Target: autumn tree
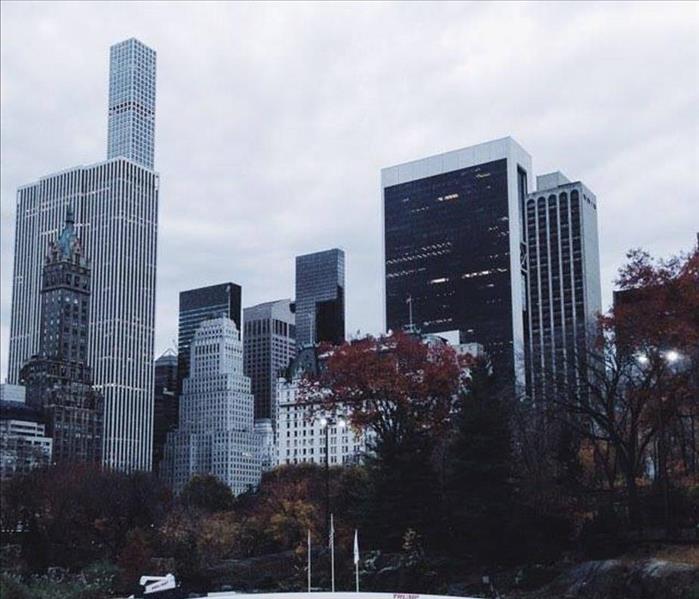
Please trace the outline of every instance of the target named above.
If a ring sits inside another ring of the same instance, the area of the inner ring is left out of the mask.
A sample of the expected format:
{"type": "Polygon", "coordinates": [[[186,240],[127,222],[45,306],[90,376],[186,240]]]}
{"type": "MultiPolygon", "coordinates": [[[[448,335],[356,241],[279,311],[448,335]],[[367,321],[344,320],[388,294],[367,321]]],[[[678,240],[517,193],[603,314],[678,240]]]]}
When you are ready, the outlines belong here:
{"type": "Polygon", "coordinates": [[[699,256],[698,252],[664,261],[653,260],[646,252],[634,251],[628,254],[628,264],[621,269],[617,283],[620,289],[613,310],[600,320],[600,332],[594,343],[581,352],[578,372],[580,384],[565,389],[557,400],[573,418],[568,420],[581,435],[598,446],[601,453],[608,452],[610,447],[623,475],[627,493],[629,517],[634,528],[642,524],[637,480],[644,472],[647,457],[654,445],[658,448],[657,477],[665,487],[667,520],[669,524],[669,477],[667,467],[669,432],[680,423],[684,412],[697,415],[696,360],[699,343],[699,256]]]}
{"type": "Polygon", "coordinates": [[[234,498],[231,488],[215,476],[206,474],[197,474],[191,478],[183,488],[178,497],[179,502],[184,508],[201,510],[208,513],[212,513],[230,510],[233,506],[234,498]]]}
{"type": "Polygon", "coordinates": [[[377,338],[368,337],[331,350],[320,375],[302,382],[299,395],[304,400],[320,406],[324,411],[333,412],[339,405],[344,410],[349,408],[350,425],[368,432],[372,442],[371,452],[366,461],[369,477],[365,507],[366,527],[376,542],[389,547],[399,547],[405,532],[409,527],[424,535],[437,532],[435,526],[440,520],[440,487],[434,463],[435,450],[449,428],[463,380],[463,361],[449,345],[441,343],[429,344],[413,336],[401,332],[377,338]]]}

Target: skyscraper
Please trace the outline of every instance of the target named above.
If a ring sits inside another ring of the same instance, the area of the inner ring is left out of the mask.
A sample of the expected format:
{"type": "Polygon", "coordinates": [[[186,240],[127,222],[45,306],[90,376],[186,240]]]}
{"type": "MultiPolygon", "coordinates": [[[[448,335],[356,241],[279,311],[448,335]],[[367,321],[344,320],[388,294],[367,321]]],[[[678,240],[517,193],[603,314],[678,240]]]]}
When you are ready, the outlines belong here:
{"type": "Polygon", "coordinates": [[[385,312],[387,329],[398,330],[412,324],[424,334],[458,330],[461,343],[480,342],[491,356],[501,381],[510,380],[524,384],[524,328],[527,282],[526,239],[524,209],[527,198],[527,180],[531,172],[531,159],[528,153],[510,137],[382,169],[385,276],[385,312]]]}
{"type": "Polygon", "coordinates": [[[295,319],[290,307],[291,300],[285,299],[245,308],[244,313],[244,363],[245,375],[250,378],[252,391],[255,398],[255,419],[275,419],[274,409],[276,396],[276,383],[283,370],[287,368],[295,353],[295,319]]]}
{"type": "Polygon", "coordinates": [[[110,61],[108,143],[108,158],[125,157],[152,171],[154,164],[155,111],[156,85],[156,52],[136,39],[132,38],[112,46],[110,50],[110,61]]]}
{"type": "MultiPolygon", "coordinates": [[[[67,203],[74,208],[75,228],[92,263],[92,290],[89,311],[88,363],[92,366],[95,385],[105,399],[105,417],[103,441],[103,463],[117,469],[150,469],[152,457],[153,368],[156,264],[159,177],[155,172],[131,159],[136,156],[140,137],[135,135],[110,149],[111,159],[91,166],[79,166],[45,177],[18,189],[8,376],[10,382],[16,382],[22,365],[39,350],[40,328],[40,279],[46,241],[56,236],[61,227],[67,203]]],[[[138,71],[138,57],[133,53],[127,61],[112,61],[110,78],[121,79],[121,72],[138,71]]],[[[151,88],[153,82],[137,77],[132,80],[131,88],[151,88]]],[[[138,106],[130,105],[129,110],[139,111],[138,106]]],[[[109,139],[118,139],[115,132],[109,139]]]]}
{"type": "Polygon", "coordinates": [[[526,350],[527,381],[531,396],[537,400],[561,387],[571,389],[579,384],[579,378],[586,373],[581,369],[590,335],[594,332],[597,316],[602,311],[601,299],[596,197],[582,182],[572,182],[559,172],[537,176],[537,190],[529,194],[526,207],[529,281],[528,300],[530,308],[525,328],[528,332],[526,350]]]}
{"type": "Polygon", "coordinates": [[[189,375],[190,347],[191,341],[199,325],[204,321],[224,315],[234,321],[238,331],[242,330],[241,308],[242,304],[242,291],[239,285],[229,282],[180,292],[179,299],[178,359],[178,394],[182,388],[182,381],[189,375]]]}
{"type": "Polygon", "coordinates": [[[236,324],[226,316],[202,322],[193,337],[190,349],[191,355],[189,376],[185,379],[179,405],[179,425],[176,431],[168,433],[161,476],[169,481],[175,492],[179,492],[194,474],[212,474],[229,485],[236,495],[259,483],[261,472],[260,441],[254,430],[254,398],[250,391],[250,379],[243,374],[243,345],[236,324]]]}
{"type": "Polygon", "coordinates": [[[333,344],[341,344],[345,338],[345,300],[344,296],[345,280],[345,253],[339,249],[332,249],[296,257],[295,303],[296,325],[296,342],[299,349],[306,344],[321,342],[329,342],[333,344]]]}
{"type": "Polygon", "coordinates": [[[53,462],[58,463],[100,463],[102,447],[103,409],[102,397],[92,388],[92,374],[88,361],[89,306],[91,283],[91,270],[75,232],[73,210],[68,206],[65,225],[57,240],[51,241],[43,270],[41,296],[41,330],[39,352],[30,358],[20,372],[20,379],[26,387],[26,404],[43,412],[48,434],[53,438],[53,462]]]}
{"type": "Polygon", "coordinates": [[[45,467],[51,463],[52,451],[52,440],[46,433],[43,414],[40,410],[29,406],[22,402],[11,400],[0,399],[0,480],[4,480],[18,474],[25,474],[34,468],[45,467]]]}
{"type": "Polygon", "coordinates": [[[154,424],[153,441],[153,471],[158,473],[163,455],[167,433],[176,429],[178,422],[177,370],[178,364],[177,355],[173,350],[168,350],[155,360],[154,379],[154,415],[153,420],[154,424]]]}

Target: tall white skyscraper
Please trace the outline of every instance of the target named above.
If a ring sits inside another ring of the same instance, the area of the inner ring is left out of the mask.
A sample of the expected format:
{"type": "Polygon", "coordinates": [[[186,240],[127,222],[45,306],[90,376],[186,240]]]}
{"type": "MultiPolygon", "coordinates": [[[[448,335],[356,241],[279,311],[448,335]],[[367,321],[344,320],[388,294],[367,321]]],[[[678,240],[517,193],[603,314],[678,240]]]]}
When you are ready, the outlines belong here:
{"type": "Polygon", "coordinates": [[[153,169],[154,158],[156,76],[156,53],[134,37],[112,46],[110,50],[110,72],[109,93],[108,158],[123,156],[149,169],[153,169]]]}
{"type": "Polygon", "coordinates": [[[602,311],[597,218],[597,201],[595,195],[581,182],[570,182],[560,171],[537,177],[537,190],[529,194],[526,207],[529,275],[528,298],[529,310],[525,328],[528,332],[525,352],[528,387],[533,398],[540,399],[580,384],[580,377],[585,373],[581,368],[591,334],[595,333],[598,314],[602,311]]]}
{"type": "Polygon", "coordinates": [[[170,483],[174,491],[178,493],[194,474],[212,474],[230,486],[236,495],[258,484],[261,476],[261,443],[254,426],[254,398],[251,392],[250,380],[243,372],[243,346],[238,329],[231,319],[224,316],[202,322],[195,333],[190,348],[189,376],[183,380],[183,389],[179,402],[179,428],[168,433],[160,475],[170,483]]]}
{"type": "MultiPolygon", "coordinates": [[[[88,345],[88,362],[93,368],[94,386],[102,392],[105,402],[102,462],[109,467],[125,470],[149,470],[151,466],[153,415],[153,369],[159,176],[150,169],[153,155],[151,143],[148,159],[139,133],[112,147],[112,140],[121,139],[112,125],[112,107],[110,102],[110,159],[90,166],[78,166],[42,178],[18,189],[8,374],[10,383],[18,382],[20,368],[39,349],[41,275],[45,249],[49,241],[55,239],[62,225],[67,204],[74,209],[77,234],[92,262],[93,274],[88,345]]],[[[138,72],[141,53],[131,52],[129,60],[116,60],[113,48],[110,81],[119,81],[131,71],[138,72]]],[[[135,99],[154,89],[154,79],[133,77],[130,86],[135,99]]],[[[114,47],[146,48],[138,40],[130,40],[114,47]]],[[[127,103],[123,110],[140,112],[136,102],[127,103]]],[[[146,47],[154,75],[155,53],[146,47]]]]}

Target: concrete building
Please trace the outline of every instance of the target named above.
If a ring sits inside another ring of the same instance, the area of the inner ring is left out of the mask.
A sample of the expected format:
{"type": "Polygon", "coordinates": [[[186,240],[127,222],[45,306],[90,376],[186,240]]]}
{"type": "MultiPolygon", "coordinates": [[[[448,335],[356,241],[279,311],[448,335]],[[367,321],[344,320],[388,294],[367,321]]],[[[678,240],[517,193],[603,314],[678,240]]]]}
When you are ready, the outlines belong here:
{"type": "Polygon", "coordinates": [[[291,301],[287,299],[268,302],[245,308],[244,313],[244,373],[250,378],[252,391],[255,398],[255,419],[268,419],[274,427],[276,417],[274,412],[276,393],[276,381],[289,364],[295,355],[295,317],[291,310],[291,301]]]}
{"type": "Polygon", "coordinates": [[[296,337],[297,349],[307,344],[327,342],[337,346],[345,341],[345,253],[339,249],[332,249],[296,257],[295,290],[296,337]]]}
{"type": "Polygon", "coordinates": [[[41,411],[20,402],[1,400],[0,405],[0,480],[5,480],[17,474],[24,474],[35,468],[47,466],[51,463],[52,453],[52,439],[46,435],[45,427],[41,411]]]}
{"type": "Polygon", "coordinates": [[[30,358],[20,372],[20,380],[26,388],[26,404],[43,413],[47,434],[53,439],[52,462],[58,464],[101,462],[104,407],[102,396],[92,388],[92,371],[88,362],[89,312],[91,285],[91,270],[89,260],[84,254],[75,230],[72,208],[68,207],[64,227],[58,238],[50,242],[43,269],[41,293],[41,333],[38,353],[30,358]]]}
{"type": "Polygon", "coordinates": [[[182,381],[189,375],[190,345],[193,337],[200,324],[204,321],[224,315],[234,321],[237,329],[242,331],[242,287],[234,283],[230,282],[183,291],[179,295],[178,357],[178,379],[177,392],[180,393],[182,389],[182,381]]]}
{"type": "Polygon", "coordinates": [[[491,358],[501,381],[515,381],[523,387],[525,382],[524,361],[527,279],[525,204],[527,200],[527,182],[532,173],[531,156],[516,142],[509,137],[382,169],[381,173],[382,187],[385,280],[384,297],[387,330],[398,330],[411,325],[423,333],[459,330],[461,343],[482,343],[491,358]]]}
{"type": "Polygon", "coordinates": [[[243,345],[236,324],[226,316],[202,322],[191,341],[190,372],[183,385],[183,391],[179,399],[179,424],[178,429],[167,434],[161,476],[170,482],[175,492],[179,492],[194,474],[211,474],[228,484],[236,495],[258,485],[261,474],[260,440],[254,429],[254,398],[251,392],[249,378],[243,374],[243,345]]]}
{"type": "Polygon", "coordinates": [[[168,350],[159,357],[155,362],[154,387],[154,418],[153,447],[153,471],[158,475],[160,466],[164,453],[164,449],[167,433],[176,429],[178,424],[178,407],[177,380],[178,358],[176,353],[172,350],[168,350]]]}
{"type": "Polygon", "coordinates": [[[527,385],[533,398],[538,399],[557,392],[567,392],[579,386],[581,376],[586,376],[582,366],[590,338],[596,330],[597,315],[602,311],[596,197],[583,183],[569,181],[560,171],[537,177],[537,190],[528,195],[526,210],[528,261],[528,309],[525,325],[527,341],[525,349],[527,385]]]}
{"type": "Polygon", "coordinates": [[[15,385],[7,383],[0,383],[0,401],[9,401],[17,403],[26,403],[26,388],[21,385],[15,385]]]}
{"type": "Polygon", "coordinates": [[[110,49],[110,61],[108,141],[108,158],[124,157],[152,171],[154,165],[155,118],[156,98],[156,52],[136,39],[132,38],[114,45],[110,49]]]}
{"type": "Polygon", "coordinates": [[[75,229],[92,264],[92,291],[89,309],[88,363],[92,366],[95,386],[102,393],[105,403],[103,446],[103,463],[112,468],[126,470],[150,470],[152,457],[153,366],[159,175],[152,170],[152,148],[148,139],[150,129],[140,125],[154,118],[154,104],[142,105],[140,98],[155,97],[155,53],[134,39],[113,47],[110,66],[109,160],[89,166],[78,166],[42,178],[18,189],[8,375],[9,383],[18,383],[20,369],[30,357],[38,352],[41,334],[40,311],[41,270],[47,240],[58,235],[68,204],[74,208],[75,229]]]}

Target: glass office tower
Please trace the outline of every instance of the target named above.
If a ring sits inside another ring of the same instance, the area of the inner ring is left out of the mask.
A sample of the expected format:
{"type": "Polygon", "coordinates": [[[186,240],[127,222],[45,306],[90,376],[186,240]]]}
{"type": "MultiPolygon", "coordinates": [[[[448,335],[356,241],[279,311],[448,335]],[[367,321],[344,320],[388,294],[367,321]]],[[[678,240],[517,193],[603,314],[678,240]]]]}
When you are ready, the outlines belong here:
{"type": "Polygon", "coordinates": [[[295,307],[296,321],[296,346],[300,349],[303,345],[320,342],[327,342],[337,345],[343,343],[345,338],[345,302],[344,298],[345,280],[345,253],[339,249],[331,249],[296,257],[296,281],[295,285],[296,295],[295,307]]]}
{"type": "Polygon", "coordinates": [[[111,46],[110,52],[110,70],[108,119],[108,158],[123,156],[149,169],[153,169],[154,159],[156,76],[156,52],[133,38],[111,46]]]}
{"type": "Polygon", "coordinates": [[[502,380],[514,380],[524,384],[524,317],[526,310],[527,268],[523,212],[527,194],[527,178],[531,170],[531,157],[510,137],[387,168],[382,170],[385,268],[385,313],[387,329],[398,330],[411,324],[425,334],[458,330],[461,343],[481,343],[489,353],[502,380]]]}
{"type": "Polygon", "coordinates": [[[190,351],[191,341],[199,325],[204,321],[224,315],[234,321],[237,329],[242,330],[241,310],[242,292],[242,286],[229,282],[180,292],[179,298],[178,360],[178,395],[182,389],[182,381],[189,375],[190,351]]]}

